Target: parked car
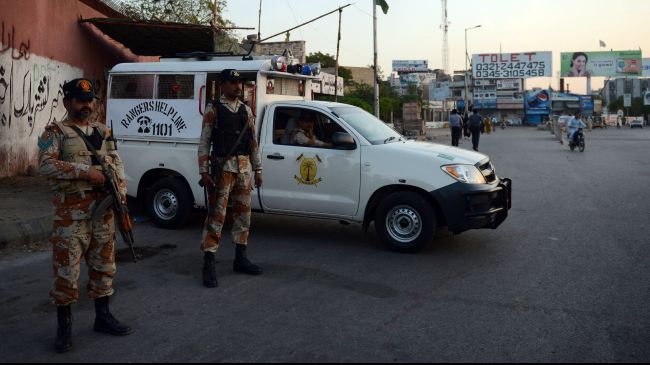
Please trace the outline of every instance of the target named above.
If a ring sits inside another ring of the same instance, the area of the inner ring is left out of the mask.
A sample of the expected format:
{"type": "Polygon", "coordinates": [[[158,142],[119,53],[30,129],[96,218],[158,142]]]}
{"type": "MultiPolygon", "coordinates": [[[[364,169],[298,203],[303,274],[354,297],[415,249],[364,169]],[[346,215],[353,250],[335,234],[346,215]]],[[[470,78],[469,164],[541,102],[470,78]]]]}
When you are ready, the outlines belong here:
{"type": "Polygon", "coordinates": [[[632,121],[630,123],[630,128],[643,128],[643,120],[636,119],[632,121]]]}

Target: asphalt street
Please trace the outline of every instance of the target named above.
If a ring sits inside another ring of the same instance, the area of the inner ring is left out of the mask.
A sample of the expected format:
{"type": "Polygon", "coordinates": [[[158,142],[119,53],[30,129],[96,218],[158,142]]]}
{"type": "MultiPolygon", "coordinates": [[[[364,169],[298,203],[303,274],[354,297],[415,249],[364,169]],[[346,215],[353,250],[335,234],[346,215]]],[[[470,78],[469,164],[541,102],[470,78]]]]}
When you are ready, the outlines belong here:
{"type": "MultiPolygon", "coordinates": [[[[399,254],[383,249],[372,229],[365,235],[359,225],[343,225],[339,222],[254,214],[249,257],[265,269],[264,276],[253,277],[232,273],[233,248],[228,238],[217,255],[219,288],[208,289],[201,286],[201,215],[197,213],[190,226],[176,231],[158,229],[148,222],[137,225],[136,241],[143,258],[135,265],[121,245],[112,310],[117,318],[136,329],[132,336],[118,338],[92,332],[93,306],[82,288],[80,303],[73,307],[73,352],[60,355],[53,351],[57,312],[47,297],[51,282],[50,253],[11,255],[0,259],[0,359],[5,362],[477,362],[650,362],[650,128],[595,130],[586,134],[586,152],[571,152],[548,132],[527,128],[511,128],[481,137],[480,151],[491,157],[499,175],[513,179],[513,207],[507,220],[496,230],[469,231],[456,236],[440,230],[433,246],[421,254],[399,254]]],[[[471,149],[471,140],[463,139],[460,148],[471,149]]],[[[86,275],[83,271],[80,287],[85,287],[86,275]]]]}

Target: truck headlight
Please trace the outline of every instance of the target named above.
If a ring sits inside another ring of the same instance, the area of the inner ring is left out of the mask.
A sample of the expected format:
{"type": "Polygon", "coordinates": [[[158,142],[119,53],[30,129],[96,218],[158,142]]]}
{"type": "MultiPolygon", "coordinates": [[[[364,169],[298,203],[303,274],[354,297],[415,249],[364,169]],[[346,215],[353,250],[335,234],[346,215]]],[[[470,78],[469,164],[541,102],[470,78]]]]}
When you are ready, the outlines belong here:
{"type": "Polygon", "coordinates": [[[485,178],[478,168],[472,165],[446,165],[441,167],[442,170],[456,180],[464,183],[475,184],[485,184],[486,182],[485,178]]]}

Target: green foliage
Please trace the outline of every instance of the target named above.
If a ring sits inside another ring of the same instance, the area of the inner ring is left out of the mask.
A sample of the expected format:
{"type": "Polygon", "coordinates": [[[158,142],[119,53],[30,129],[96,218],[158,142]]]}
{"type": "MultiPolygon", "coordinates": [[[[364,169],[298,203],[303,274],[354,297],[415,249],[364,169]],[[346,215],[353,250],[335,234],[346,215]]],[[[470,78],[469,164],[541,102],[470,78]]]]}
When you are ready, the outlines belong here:
{"type": "MultiPolygon", "coordinates": [[[[125,15],[137,20],[170,22],[207,25],[212,23],[214,3],[210,0],[123,0],[120,9],[125,15]]],[[[228,2],[220,0],[219,5],[218,14],[222,13],[228,2]]],[[[232,24],[218,16],[218,26],[225,26],[232,24]]]]}
{"type": "Polygon", "coordinates": [[[317,53],[310,53],[306,58],[307,63],[315,63],[319,62],[321,63],[321,67],[325,68],[334,67],[336,66],[336,61],[335,57],[329,54],[324,54],[320,52],[315,52],[317,53]]]}
{"type": "Polygon", "coordinates": [[[650,111],[650,107],[643,105],[643,98],[632,98],[632,106],[628,108],[624,107],[624,96],[620,96],[615,100],[611,101],[608,105],[608,109],[610,113],[615,113],[619,110],[627,111],[625,110],[629,108],[629,112],[626,113],[627,115],[636,116],[644,115],[650,111]]]}

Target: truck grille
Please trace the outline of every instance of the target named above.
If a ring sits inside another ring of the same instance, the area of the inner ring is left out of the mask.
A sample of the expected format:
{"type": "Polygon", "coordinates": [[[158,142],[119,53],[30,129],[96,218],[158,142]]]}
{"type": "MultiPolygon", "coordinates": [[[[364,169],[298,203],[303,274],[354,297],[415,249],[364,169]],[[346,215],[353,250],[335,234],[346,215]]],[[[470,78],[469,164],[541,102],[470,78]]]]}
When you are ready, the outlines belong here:
{"type": "Polygon", "coordinates": [[[486,182],[490,184],[496,181],[497,177],[496,175],[496,171],[490,160],[487,161],[479,166],[479,169],[485,178],[486,182]]]}

